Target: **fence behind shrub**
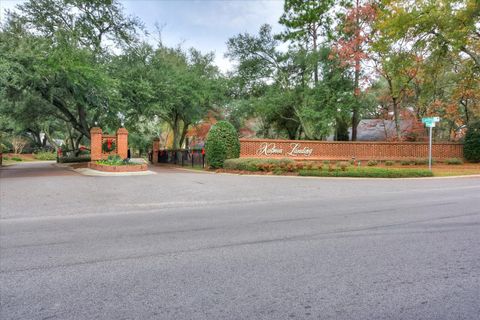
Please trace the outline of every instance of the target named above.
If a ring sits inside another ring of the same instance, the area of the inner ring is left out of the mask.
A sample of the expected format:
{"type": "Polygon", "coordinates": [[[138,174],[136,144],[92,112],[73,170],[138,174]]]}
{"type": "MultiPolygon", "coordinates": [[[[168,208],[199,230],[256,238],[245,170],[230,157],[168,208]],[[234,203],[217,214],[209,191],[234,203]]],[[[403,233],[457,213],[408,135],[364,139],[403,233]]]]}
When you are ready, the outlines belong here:
{"type": "MultiPolygon", "coordinates": [[[[158,153],[158,163],[163,163],[179,165],[184,166],[192,166],[190,167],[198,166],[205,167],[205,159],[204,154],[202,149],[179,149],[177,150],[161,150],[157,151],[158,153]]],[[[152,161],[152,159],[149,160],[152,161]]]]}

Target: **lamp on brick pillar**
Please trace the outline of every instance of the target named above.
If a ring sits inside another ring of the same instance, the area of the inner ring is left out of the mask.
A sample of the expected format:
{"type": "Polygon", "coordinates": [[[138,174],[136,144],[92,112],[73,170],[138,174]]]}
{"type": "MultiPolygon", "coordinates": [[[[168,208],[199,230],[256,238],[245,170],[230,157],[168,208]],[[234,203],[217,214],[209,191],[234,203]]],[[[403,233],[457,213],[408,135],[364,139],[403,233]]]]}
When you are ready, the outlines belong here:
{"type": "Polygon", "coordinates": [[[159,162],[158,156],[160,148],[160,140],[158,137],[153,139],[152,152],[152,163],[155,164],[159,162]]]}
{"type": "Polygon", "coordinates": [[[102,129],[98,127],[93,127],[90,129],[91,147],[91,161],[95,161],[103,159],[102,158],[102,129]]]}
{"type": "Polygon", "coordinates": [[[123,159],[127,158],[128,156],[128,133],[127,129],[122,127],[118,129],[116,134],[117,136],[117,154],[123,159]]]}

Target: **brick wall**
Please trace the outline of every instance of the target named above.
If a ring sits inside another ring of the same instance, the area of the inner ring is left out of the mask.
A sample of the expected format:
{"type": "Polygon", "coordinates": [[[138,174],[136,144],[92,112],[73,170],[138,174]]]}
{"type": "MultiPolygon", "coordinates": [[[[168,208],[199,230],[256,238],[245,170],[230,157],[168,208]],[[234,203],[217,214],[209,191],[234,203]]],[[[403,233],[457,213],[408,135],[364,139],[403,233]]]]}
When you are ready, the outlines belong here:
{"type": "Polygon", "coordinates": [[[102,129],[97,127],[93,127],[90,129],[91,141],[91,161],[95,161],[108,158],[109,155],[113,155],[117,154],[123,159],[127,158],[128,152],[128,131],[124,128],[118,128],[116,135],[104,135],[102,129]],[[110,152],[103,152],[103,144],[107,142],[108,141],[115,145],[115,149],[110,152]]]}
{"type": "MultiPolygon", "coordinates": [[[[349,160],[354,157],[358,160],[397,160],[421,158],[428,158],[428,143],[420,142],[339,142],[289,140],[249,139],[240,139],[241,147],[240,157],[273,158],[284,158],[286,157],[301,160],[349,160]]],[[[449,158],[458,158],[463,159],[463,144],[455,143],[443,142],[441,143],[434,143],[432,147],[432,155],[434,159],[442,160],[449,158]]]]}
{"type": "Polygon", "coordinates": [[[95,161],[103,159],[102,158],[102,129],[97,127],[94,127],[90,129],[91,142],[91,161],[95,161]]]}
{"type": "Polygon", "coordinates": [[[128,133],[127,129],[123,128],[119,128],[117,131],[116,136],[116,151],[119,156],[123,159],[127,158],[128,154],[128,133]]]}

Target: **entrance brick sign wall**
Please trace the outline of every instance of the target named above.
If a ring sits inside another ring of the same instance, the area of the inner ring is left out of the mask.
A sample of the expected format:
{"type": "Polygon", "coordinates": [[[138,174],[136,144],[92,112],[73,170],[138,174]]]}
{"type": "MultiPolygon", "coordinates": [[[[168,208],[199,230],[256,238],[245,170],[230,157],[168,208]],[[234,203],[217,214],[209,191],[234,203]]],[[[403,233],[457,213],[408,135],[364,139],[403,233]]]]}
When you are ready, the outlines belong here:
{"type": "Polygon", "coordinates": [[[101,128],[94,127],[90,129],[91,141],[91,161],[106,159],[110,155],[117,154],[123,159],[127,158],[128,154],[128,133],[127,129],[123,128],[119,128],[116,133],[116,135],[104,135],[101,128]],[[110,140],[110,143],[114,144],[116,148],[112,151],[107,153],[102,150],[102,145],[108,140],[110,140]]]}
{"type": "MultiPolygon", "coordinates": [[[[358,160],[402,160],[428,157],[428,143],[416,142],[340,142],[289,140],[253,139],[240,139],[241,147],[240,157],[269,158],[291,158],[301,160],[349,160],[354,157],[358,160]]],[[[441,160],[452,158],[458,158],[463,159],[463,144],[455,143],[443,142],[441,143],[434,143],[432,147],[432,155],[434,159],[441,160]]]]}

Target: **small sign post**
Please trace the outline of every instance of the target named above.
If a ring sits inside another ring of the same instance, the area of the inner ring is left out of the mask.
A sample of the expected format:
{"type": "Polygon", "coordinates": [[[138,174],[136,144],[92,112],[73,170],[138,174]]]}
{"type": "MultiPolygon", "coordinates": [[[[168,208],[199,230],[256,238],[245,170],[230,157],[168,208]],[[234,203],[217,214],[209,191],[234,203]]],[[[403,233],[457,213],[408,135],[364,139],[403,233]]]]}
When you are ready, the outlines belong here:
{"type": "Polygon", "coordinates": [[[440,118],[438,117],[429,117],[425,118],[422,118],[422,124],[423,122],[427,128],[428,126],[429,130],[429,169],[431,172],[432,168],[432,128],[435,127],[435,123],[440,121],[440,118]]]}

